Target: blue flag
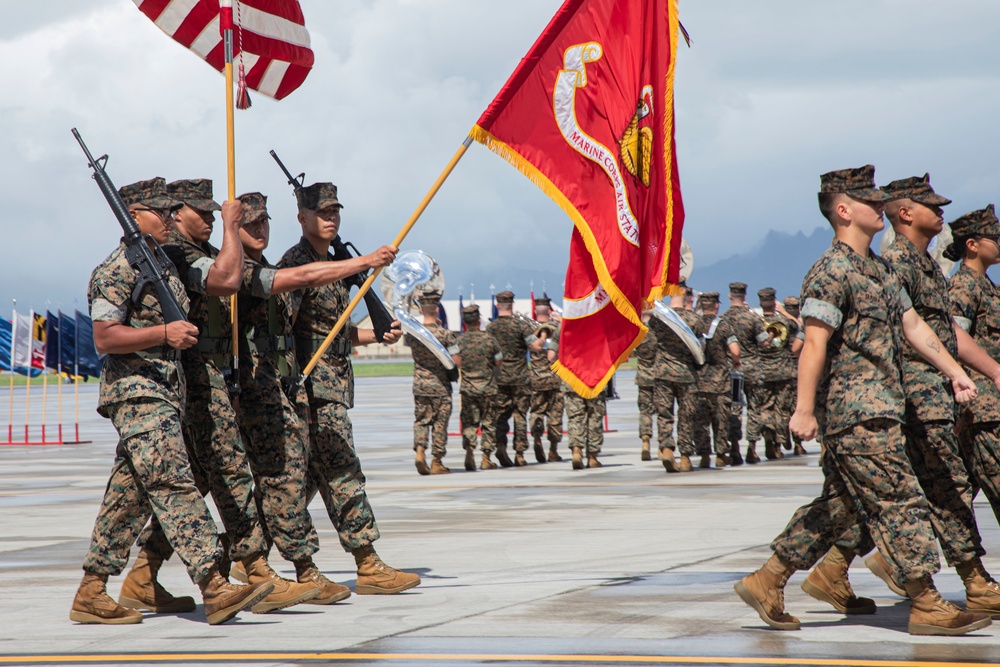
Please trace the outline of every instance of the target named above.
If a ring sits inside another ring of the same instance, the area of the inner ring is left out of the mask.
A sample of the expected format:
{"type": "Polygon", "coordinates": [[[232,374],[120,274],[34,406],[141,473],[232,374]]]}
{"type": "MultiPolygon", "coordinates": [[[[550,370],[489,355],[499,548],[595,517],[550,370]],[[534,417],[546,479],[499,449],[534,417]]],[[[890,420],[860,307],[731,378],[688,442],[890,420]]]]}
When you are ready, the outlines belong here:
{"type": "Polygon", "coordinates": [[[61,370],[71,375],[77,375],[76,368],[76,324],[75,317],[59,312],[60,328],[60,344],[58,352],[61,370]]]}
{"type": "Polygon", "coordinates": [[[495,295],[491,295],[491,322],[499,317],[498,309],[495,300],[495,295]]]}
{"type": "Polygon", "coordinates": [[[463,301],[461,293],[459,295],[459,304],[458,304],[460,320],[460,332],[465,333],[466,329],[465,321],[463,315],[464,306],[463,305],[463,301]]]}
{"type": "Polygon", "coordinates": [[[45,360],[45,367],[56,370],[58,372],[62,370],[59,365],[60,353],[59,355],[60,339],[60,317],[48,311],[46,313],[46,337],[45,360]]]}
{"type": "Polygon", "coordinates": [[[91,376],[99,378],[103,364],[103,358],[98,355],[93,341],[93,322],[89,316],[76,311],[75,315],[76,321],[76,348],[77,374],[83,376],[85,381],[91,376]]]}
{"type": "Polygon", "coordinates": [[[12,326],[10,322],[6,320],[0,319],[0,370],[9,371],[11,367],[12,335],[12,326]]]}

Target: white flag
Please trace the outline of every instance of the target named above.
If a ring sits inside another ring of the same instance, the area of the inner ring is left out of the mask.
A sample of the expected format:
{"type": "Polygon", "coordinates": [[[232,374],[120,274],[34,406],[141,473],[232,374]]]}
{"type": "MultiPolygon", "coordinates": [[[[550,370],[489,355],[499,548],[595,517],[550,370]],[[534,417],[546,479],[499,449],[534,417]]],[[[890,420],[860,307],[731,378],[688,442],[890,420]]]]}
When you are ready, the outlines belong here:
{"type": "Polygon", "coordinates": [[[32,316],[21,315],[14,311],[12,326],[12,358],[11,362],[12,368],[29,368],[31,364],[32,339],[31,330],[32,316]]]}

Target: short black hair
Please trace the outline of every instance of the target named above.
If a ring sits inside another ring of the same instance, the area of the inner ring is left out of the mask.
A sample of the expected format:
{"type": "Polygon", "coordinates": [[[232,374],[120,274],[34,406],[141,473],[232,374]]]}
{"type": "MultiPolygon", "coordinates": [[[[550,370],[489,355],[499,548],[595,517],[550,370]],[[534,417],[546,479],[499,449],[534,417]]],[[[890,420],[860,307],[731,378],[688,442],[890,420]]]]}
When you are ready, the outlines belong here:
{"type": "Polygon", "coordinates": [[[835,206],[841,193],[818,193],[818,203],[821,214],[829,221],[832,223],[835,206]]]}

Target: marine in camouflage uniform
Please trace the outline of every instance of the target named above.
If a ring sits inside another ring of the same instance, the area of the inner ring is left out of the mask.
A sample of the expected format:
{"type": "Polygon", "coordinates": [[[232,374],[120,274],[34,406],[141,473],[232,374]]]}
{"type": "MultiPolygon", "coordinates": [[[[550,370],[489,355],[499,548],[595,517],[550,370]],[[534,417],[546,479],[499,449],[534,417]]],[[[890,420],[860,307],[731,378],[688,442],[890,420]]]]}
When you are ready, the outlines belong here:
{"type": "Polygon", "coordinates": [[[713,444],[716,457],[716,467],[723,467],[730,462],[728,437],[731,402],[731,377],[729,372],[730,364],[727,341],[731,334],[727,324],[718,316],[719,292],[704,292],[698,300],[703,313],[702,318],[706,330],[704,334],[706,363],[697,373],[694,423],[694,438],[696,449],[704,458],[712,448],[713,444]]]}
{"type": "Polygon", "coordinates": [[[606,392],[602,391],[594,398],[584,398],[578,394],[569,385],[564,383],[565,403],[567,418],[568,443],[573,455],[573,470],[584,468],[582,457],[586,455],[586,468],[598,468],[603,466],[598,459],[603,443],[604,417],[606,413],[606,392]]]}
{"type": "MultiPolygon", "coordinates": [[[[357,328],[347,323],[321,357],[307,380],[305,394],[308,412],[309,472],[307,502],[320,493],[344,551],[351,552],[359,569],[355,591],[360,594],[397,593],[420,584],[419,576],[391,568],[380,559],[373,546],[380,534],[365,488],[366,480],[353,442],[353,427],[347,411],[354,405],[354,375],[350,357],[352,347],[377,342],[373,330],[357,328]]],[[[389,265],[397,250],[385,245],[369,255],[336,262],[329,249],[339,235],[341,206],[335,184],[322,181],[297,190],[298,217],[304,237],[283,255],[279,263],[280,271],[321,276],[315,279],[303,281],[288,295],[294,319],[295,356],[300,369],[307,365],[350,302],[349,288],[343,279],[367,269],[389,265]]],[[[388,343],[395,341],[400,335],[398,324],[383,339],[388,343]]],[[[295,568],[318,572],[312,562],[295,568]]]]}
{"type": "MultiPolygon", "coordinates": [[[[416,454],[416,466],[419,474],[446,474],[451,471],[441,462],[446,453],[449,420],[452,413],[452,387],[448,371],[434,353],[418,338],[406,333],[404,340],[411,350],[414,366],[412,389],[414,397],[414,450],[416,454]],[[432,444],[432,465],[428,468],[424,452],[427,445],[429,432],[432,444]]],[[[451,355],[458,355],[457,338],[455,333],[441,326],[437,319],[438,307],[440,303],[441,293],[436,291],[427,291],[417,298],[423,317],[423,325],[451,355]]]]}
{"type": "MultiPolygon", "coordinates": [[[[805,434],[822,428],[826,450],[823,460],[824,482],[822,495],[796,511],[786,528],[770,545],[775,554],[761,568],[735,585],[737,593],[771,626],[783,630],[799,629],[799,621],[784,611],[783,588],[793,571],[812,567],[861,515],[911,597],[910,631],[919,634],[960,634],[989,624],[989,619],[963,612],[941,599],[931,580],[939,565],[933,531],[928,521],[928,506],[906,454],[902,430],[905,402],[902,373],[903,336],[922,345],[926,354],[933,355],[966,392],[972,383],[942,348],[931,330],[911,311],[912,303],[894,272],[869,250],[870,238],[881,226],[882,202],[890,196],[874,187],[874,167],[868,166],[859,169],[831,172],[821,176],[820,209],[835,228],[835,242],[813,266],[804,278],[802,315],[806,322],[805,369],[824,363],[817,385],[802,386],[799,398],[811,398],[815,387],[815,407],[800,403],[791,426],[805,434]],[[820,357],[814,357],[813,337],[827,341],[820,357]]],[[[800,382],[813,382],[815,378],[800,378],[800,382]]],[[[812,573],[806,582],[817,582],[812,573]]]]}
{"type": "MultiPolygon", "coordinates": [[[[154,515],[186,566],[190,578],[202,588],[209,623],[225,622],[241,609],[258,601],[261,590],[231,586],[217,570],[221,549],[214,522],[203,497],[195,485],[182,434],[182,418],[185,402],[185,384],[179,351],[195,343],[198,329],[184,320],[167,324],[162,315],[163,309],[152,284],[147,283],[133,297],[140,275],[130,266],[124,241],[91,274],[87,299],[95,326],[95,342],[102,351],[110,350],[102,370],[98,414],[111,419],[119,436],[116,457],[83,566],[85,574],[73,603],[70,619],[82,623],[125,624],[142,622],[141,613],[118,606],[106,593],[107,576],[120,574],[127,562],[132,544],[149,518],[154,515]],[[120,327],[126,328],[112,341],[107,332],[120,327]]],[[[160,177],[122,187],[119,193],[143,233],[165,242],[172,212],[181,205],[166,195],[166,182],[160,177]]],[[[173,266],[168,266],[167,286],[185,314],[190,302],[173,266]]]]}
{"type": "Polygon", "coordinates": [[[514,294],[508,290],[495,295],[499,316],[487,326],[486,331],[496,339],[500,346],[503,356],[497,383],[497,425],[496,429],[497,455],[500,464],[505,467],[526,465],[523,454],[527,447],[527,413],[531,397],[530,378],[527,360],[528,351],[540,350],[544,341],[539,339],[531,325],[521,319],[513,317],[512,310],[514,294]],[[507,434],[511,418],[513,418],[513,442],[516,455],[512,462],[507,453],[507,434]]]}
{"type": "MultiPolygon", "coordinates": [[[[968,608],[1000,613],[1000,588],[985,583],[992,580],[982,567],[980,557],[985,554],[972,506],[973,488],[961,457],[955,433],[955,403],[950,381],[904,340],[903,384],[906,395],[904,433],[907,455],[929,504],[931,525],[942,547],[946,560],[968,583],[973,570],[979,570],[981,586],[967,586],[968,608]]],[[[886,210],[897,234],[883,257],[893,268],[910,297],[916,311],[931,328],[950,355],[958,356],[959,348],[948,296],[947,282],[942,271],[927,252],[926,247],[940,230],[942,207],[951,201],[935,194],[926,175],[894,181],[883,188],[892,198],[886,210]]],[[[856,541],[840,542],[837,546],[848,548],[847,556],[871,550],[871,538],[862,528],[856,541]]],[[[874,572],[884,575],[889,569],[883,557],[877,554],[868,560],[874,572]]],[[[992,370],[1000,372],[994,361],[992,370]]]]}
{"type": "Polygon", "coordinates": [[[468,460],[475,450],[477,443],[477,433],[481,431],[482,462],[480,466],[482,470],[494,469],[498,466],[489,458],[496,448],[496,394],[495,373],[501,362],[503,354],[495,338],[479,328],[481,320],[478,304],[463,307],[462,316],[466,331],[457,339],[461,365],[460,386],[462,434],[468,468],[468,460]]]}
{"type": "MultiPolygon", "coordinates": [[[[639,434],[642,445],[641,454],[641,461],[651,461],[650,442],[653,436],[653,426],[655,413],[654,396],[655,379],[654,372],[656,353],[658,345],[655,330],[648,327],[644,340],[634,349],[637,361],[635,379],[637,387],[637,404],[639,415],[639,434]]],[[[650,317],[647,311],[643,316],[643,321],[648,325],[650,317]]]]}
{"type": "Polygon", "coordinates": [[[759,382],[754,391],[760,432],[765,441],[765,454],[767,459],[782,459],[782,448],[791,450],[788,422],[792,414],[790,407],[794,404],[795,380],[797,361],[793,346],[797,344],[798,324],[775,310],[776,294],[774,288],[766,287],[758,291],[766,331],[770,337],[766,344],[760,347],[757,366],[759,382]]]}
{"type": "MultiPolygon", "coordinates": [[[[659,458],[668,472],[685,472],[691,470],[690,458],[695,452],[693,432],[696,363],[694,357],[685,344],[663,321],[654,316],[650,319],[649,328],[656,333],[657,347],[654,369],[654,403],[657,415],[657,428],[659,439],[659,458]],[[674,406],[675,400],[677,404],[677,439],[675,443],[673,435],[675,421],[674,406]],[[675,457],[675,451],[679,448],[681,456],[679,463],[675,457]]],[[[707,332],[707,328],[701,318],[683,307],[683,296],[673,299],[676,305],[673,309],[697,337],[707,332]]]]}
{"type": "MultiPolygon", "coordinates": [[[[985,208],[965,214],[950,224],[955,241],[951,250],[951,259],[962,259],[960,266],[951,278],[948,287],[952,314],[960,327],[993,359],[1000,359],[1000,290],[985,272],[990,266],[1000,261],[997,243],[1000,238],[1000,230],[993,204],[985,208]],[[975,244],[976,252],[972,253],[967,247],[970,242],[975,244]]],[[[981,489],[1000,522],[1000,392],[992,379],[974,370],[971,374],[976,383],[980,395],[963,409],[960,418],[959,444],[976,493],[981,489]]]]}
{"type": "MultiPolygon", "coordinates": [[[[556,342],[558,337],[555,333],[549,340],[549,348],[530,352],[531,387],[532,393],[530,413],[530,431],[533,438],[535,458],[539,463],[563,461],[557,450],[562,437],[562,422],[564,407],[564,395],[561,388],[561,381],[551,368],[551,364],[557,352],[556,342]],[[547,457],[541,443],[541,437],[546,432],[549,445],[549,451],[547,457]]],[[[550,327],[556,332],[560,324],[552,319],[549,314],[551,303],[550,298],[542,296],[535,299],[537,322],[550,327]]]]}
{"type": "MultiPolygon", "coordinates": [[[[759,416],[755,401],[754,392],[759,383],[758,360],[760,346],[769,339],[762,318],[752,311],[745,301],[747,285],[741,282],[734,282],[729,285],[731,306],[722,316],[732,331],[726,343],[737,345],[738,352],[738,362],[734,356],[732,364],[734,370],[742,372],[744,381],[743,390],[746,406],[746,437],[748,442],[746,460],[750,465],[761,461],[755,450],[756,441],[760,439],[759,416]]],[[[738,452],[738,437],[736,432],[742,430],[743,406],[734,403],[732,407],[730,443],[736,444],[731,451],[738,452]]]]}

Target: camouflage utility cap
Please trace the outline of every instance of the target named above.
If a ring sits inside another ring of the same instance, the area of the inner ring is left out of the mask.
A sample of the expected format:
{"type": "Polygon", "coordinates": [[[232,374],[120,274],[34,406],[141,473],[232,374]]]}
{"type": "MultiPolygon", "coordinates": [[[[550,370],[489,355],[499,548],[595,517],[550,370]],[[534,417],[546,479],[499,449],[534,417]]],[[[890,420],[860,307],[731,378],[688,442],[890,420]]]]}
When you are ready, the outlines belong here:
{"type": "Polygon", "coordinates": [[[418,294],[417,299],[418,303],[422,305],[438,305],[442,296],[443,296],[441,292],[434,289],[418,294]]]}
{"type": "Polygon", "coordinates": [[[542,306],[551,307],[551,301],[549,297],[537,297],[535,301],[536,306],[542,306]]]}
{"type": "Polygon", "coordinates": [[[495,298],[497,303],[513,303],[514,299],[514,293],[509,290],[496,293],[495,298]]]}
{"type": "Polygon", "coordinates": [[[299,208],[316,211],[321,210],[332,205],[342,206],[339,201],[337,188],[334,184],[327,182],[321,182],[299,189],[296,193],[296,197],[299,208]]]}
{"type": "Polygon", "coordinates": [[[771,287],[766,287],[761,289],[757,291],[758,298],[763,301],[771,301],[775,300],[776,296],[776,290],[771,287]]]}
{"type": "Polygon", "coordinates": [[[950,204],[951,200],[936,194],[929,182],[929,174],[925,173],[924,177],[911,177],[893,181],[880,188],[890,196],[889,201],[901,199],[907,199],[930,206],[944,206],[950,204]]]}
{"type": "Polygon", "coordinates": [[[473,323],[480,319],[480,315],[479,306],[475,304],[470,305],[462,308],[462,318],[465,323],[473,323]]]}
{"type": "Polygon", "coordinates": [[[266,206],[267,197],[259,192],[253,192],[240,195],[238,199],[242,202],[244,211],[244,224],[250,224],[263,217],[268,220],[270,219],[266,206]]]}
{"type": "Polygon", "coordinates": [[[958,237],[985,236],[1000,236],[1000,227],[993,203],[984,208],[965,214],[949,224],[954,236],[958,237]]]}
{"type": "Polygon", "coordinates": [[[140,204],[150,208],[175,210],[181,207],[183,203],[172,198],[168,195],[165,179],[158,177],[152,179],[136,182],[119,188],[118,192],[127,206],[140,204]]]}
{"type": "Polygon", "coordinates": [[[730,294],[734,295],[738,295],[745,296],[747,292],[747,284],[742,282],[734,282],[729,284],[729,290],[730,294]]]}
{"type": "Polygon", "coordinates": [[[178,180],[167,184],[167,193],[173,198],[196,210],[203,212],[219,211],[222,207],[213,199],[213,181],[209,179],[190,179],[186,180],[178,180]]]}
{"type": "Polygon", "coordinates": [[[821,182],[820,194],[828,193],[833,194],[846,194],[856,199],[869,202],[882,202],[888,200],[890,196],[876,187],[874,178],[875,167],[870,164],[860,168],[831,171],[820,176],[821,182]]]}
{"type": "Polygon", "coordinates": [[[783,305],[787,308],[793,308],[798,309],[800,306],[800,301],[798,297],[794,296],[788,296],[783,301],[783,305]]]}
{"type": "Polygon", "coordinates": [[[719,303],[720,296],[718,292],[705,292],[700,295],[699,300],[700,303],[711,304],[715,304],[719,303]]]}

